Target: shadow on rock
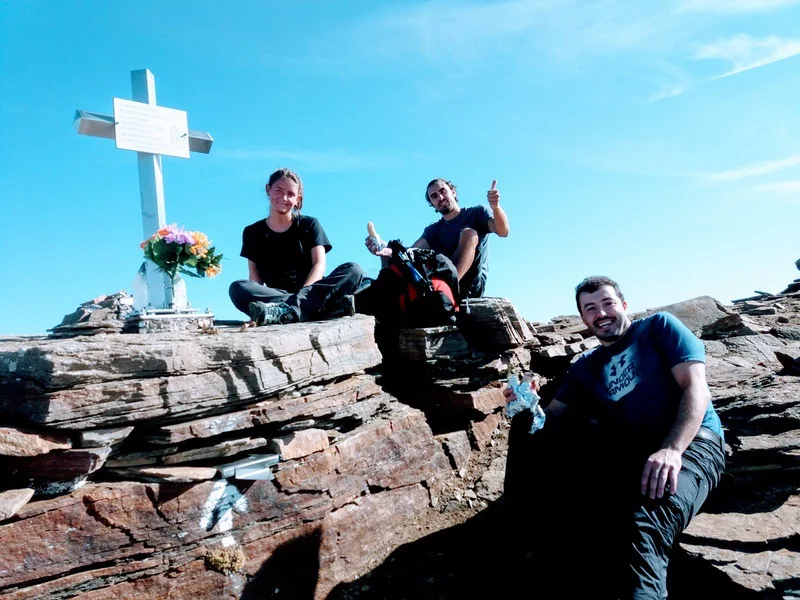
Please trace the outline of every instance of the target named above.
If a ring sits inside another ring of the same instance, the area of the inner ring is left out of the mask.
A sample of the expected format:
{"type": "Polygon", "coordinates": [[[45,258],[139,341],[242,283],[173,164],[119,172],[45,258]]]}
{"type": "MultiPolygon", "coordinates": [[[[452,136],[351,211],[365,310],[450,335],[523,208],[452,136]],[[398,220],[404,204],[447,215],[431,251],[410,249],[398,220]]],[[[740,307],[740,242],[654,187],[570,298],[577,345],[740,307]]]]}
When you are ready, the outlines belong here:
{"type": "Polygon", "coordinates": [[[242,593],[241,600],[262,600],[266,598],[300,600],[313,600],[319,574],[319,555],[322,532],[318,529],[305,536],[295,538],[278,547],[253,578],[249,580],[242,593]]]}
{"type": "MultiPolygon", "coordinates": [[[[395,550],[381,566],[355,581],[339,584],[326,600],[431,600],[504,598],[533,600],[574,597],[612,598],[601,593],[611,574],[603,571],[602,557],[596,551],[588,552],[586,540],[566,544],[568,551],[561,556],[564,566],[555,588],[540,589],[541,563],[519,546],[508,526],[506,509],[502,497],[488,508],[461,525],[439,531],[395,550]]],[[[732,600],[745,600],[756,597],[732,584],[730,580],[706,561],[694,559],[676,547],[671,563],[668,586],[670,598],[724,598],[732,600]]]]}
{"type": "Polygon", "coordinates": [[[503,524],[502,498],[465,523],[432,534],[397,549],[377,568],[365,576],[353,582],[340,584],[328,595],[328,600],[378,599],[391,600],[427,600],[453,598],[478,598],[511,597],[508,556],[503,524]]]}

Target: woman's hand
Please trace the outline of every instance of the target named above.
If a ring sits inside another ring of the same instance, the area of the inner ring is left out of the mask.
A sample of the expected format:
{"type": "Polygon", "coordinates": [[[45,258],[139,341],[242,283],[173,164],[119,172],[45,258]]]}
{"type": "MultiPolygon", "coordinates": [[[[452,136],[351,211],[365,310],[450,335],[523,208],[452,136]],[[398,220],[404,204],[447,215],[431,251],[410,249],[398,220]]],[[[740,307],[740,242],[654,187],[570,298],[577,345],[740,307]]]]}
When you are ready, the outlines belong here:
{"type": "Polygon", "coordinates": [[[312,267],[303,285],[303,287],[310,285],[322,279],[325,273],[326,263],[325,248],[321,245],[311,248],[311,257],[312,267]]]}

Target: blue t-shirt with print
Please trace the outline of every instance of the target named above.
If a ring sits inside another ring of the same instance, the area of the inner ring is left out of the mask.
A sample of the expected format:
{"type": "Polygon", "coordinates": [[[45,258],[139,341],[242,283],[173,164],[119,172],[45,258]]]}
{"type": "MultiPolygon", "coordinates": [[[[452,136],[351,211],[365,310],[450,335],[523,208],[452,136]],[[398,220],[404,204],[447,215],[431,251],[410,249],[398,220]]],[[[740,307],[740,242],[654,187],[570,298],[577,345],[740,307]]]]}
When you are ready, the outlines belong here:
{"type": "Polygon", "coordinates": [[[462,208],[457,216],[448,221],[443,218],[425,228],[422,236],[436,253],[442,254],[452,259],[457,249],[461,230],[468,228],[474,229],[478,235],[479,241],[474,261],[470,268],[460,282],[460,294],[462,298],[483,297],[488,271],[488,235],[490,231],[487,223],[492,217],[491,212],[484,206],[462,208]]]}
{"type": "MultiPolygon", "coordinates": [[[[661,441],[674,424],[682,392],[671,371],[675,365],[689,361],[705,362],[705,350],[703,344],[683,323],[670,313],[660,312],[643,319],[632,322],[629,329],[620,340],[609,346],[600,346],[580,357],[571,367],[556,399],[566,404],[583,409],[600,420],[623,431],[642,436],[660,436],[661,441]]],[[[723,437],[720,420],[710,401],[701,424],[723,437]]]]}

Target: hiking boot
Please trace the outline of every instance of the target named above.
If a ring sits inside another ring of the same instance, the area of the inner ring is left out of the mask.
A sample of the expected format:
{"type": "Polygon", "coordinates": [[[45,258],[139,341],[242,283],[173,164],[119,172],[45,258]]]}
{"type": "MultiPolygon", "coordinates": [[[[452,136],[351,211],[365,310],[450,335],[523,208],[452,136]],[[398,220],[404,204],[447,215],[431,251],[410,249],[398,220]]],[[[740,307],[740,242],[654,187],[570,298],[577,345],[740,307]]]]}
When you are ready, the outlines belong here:
{"type": "Polygon", "coordinates": [[[332,305],[330,310],[326,311],[324,318],[329,319],[341,317],[351,316],[355,315],[355,299],[354,295],[345,295],[332,305]]]}
{"type": "Polygon", "coordinates": [[[275,324],[285,324],[299,322],[299,315],[297,309],[284,302],[261,302],[257,301],[249,303],[249,313],[251,319],[257,326],[275,324]]]}

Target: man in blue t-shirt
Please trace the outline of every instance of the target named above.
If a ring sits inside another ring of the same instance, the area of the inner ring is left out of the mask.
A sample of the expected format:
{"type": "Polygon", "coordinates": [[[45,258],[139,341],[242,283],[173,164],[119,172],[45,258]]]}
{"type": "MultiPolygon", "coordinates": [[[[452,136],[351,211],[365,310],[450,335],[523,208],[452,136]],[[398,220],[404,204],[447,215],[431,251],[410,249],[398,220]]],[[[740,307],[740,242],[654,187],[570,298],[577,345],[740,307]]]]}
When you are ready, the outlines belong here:
{"type": "MultiPolygon", "coordinates": [[[[501,237],[507,237],[510,231],[507,215],[500,205],[500,194],[496,187],[496,180],[492,182],[491,189],[487,192],[488,210],[484,205],[462,209],[458,204],[456,185],[444,179],[433,179],[426,188],[426,201],[441,215],[441,219],[425,228],[422,235],[412,246],[416,248],[429,248],[448,257],[455,265],[458,275],[461,298],[481,297],[484,293],[488,271],[488,233],[494,233],[501,237]]],[[[366,242],[367,248],[375,255],[387,258],[391,255],[391,249],[382,247],[375,238],[367,237],[366,242]]]]}
{"type": "MultiPolygon", "coordinates": [[[[580,504],[573,537],[591,536],[604,542],[597,550],[598,560],[610,559],[604,579],[611,586],[610,597],[660,600],[667,597],[666,576],[670,552],[680,532],[685,529],[719,479],[724,467],[725,448],[721,423],[713,407],[706,379],[704,345],[676,317],[663,311],[633,322],[626,313],[627,304],[617,283],[606,277],[589,277],[576,286],[576,303],[582,320],[601,345],[579,357],[570,368],[561,387],[545,410],[548,421],[539,440],[523,441],[528,459],[539,462],[556,454],[560,466],[548,474],[558,481],[536,482],[560,490],[562,505],[580,504]],[[583,495],[592,501],[581,503],[578,499],[583,495]]],[[[519,456],[512,457],[513,438],[509,445],[506,491],[514,495],[525,488],[520,479],[519,456]]],[[[569,590],[569,584],[562,581],[555,584],[569,590]]]]}

